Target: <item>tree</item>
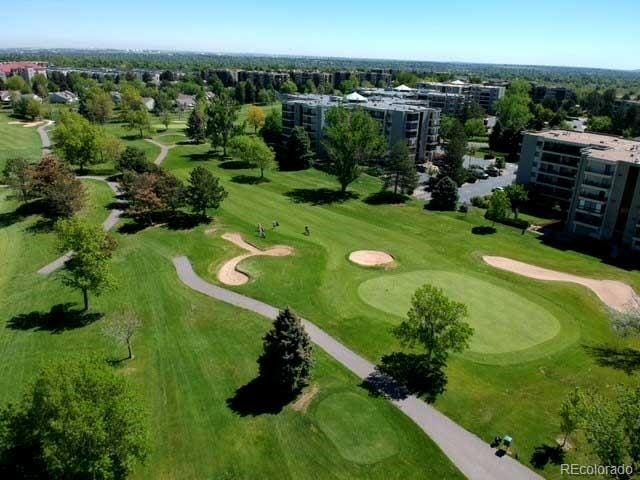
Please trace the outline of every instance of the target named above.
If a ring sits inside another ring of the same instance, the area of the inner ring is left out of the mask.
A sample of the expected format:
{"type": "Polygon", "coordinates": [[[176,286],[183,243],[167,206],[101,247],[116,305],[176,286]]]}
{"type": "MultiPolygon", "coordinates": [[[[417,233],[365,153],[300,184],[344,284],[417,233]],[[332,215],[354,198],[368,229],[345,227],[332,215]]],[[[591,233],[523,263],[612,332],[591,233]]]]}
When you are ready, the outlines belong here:
{"type": "Polygon", "coordinates": [[[43,107],[40,101],[34,97],[26,96],[18,97],[12,102],[13,114],[18,117],[33,120],[42,117],[43,113],[43,107]]]}
{"type": "Polygon", "coordinates": [[[113,283],[108,264],[115,247],[115,242],[99,225],[95,225],[83,220],[75,218],[58,221],[56,225],[60,252],[73,252],[71,259],[66,262],[64,270],[63,283],[68,286],[82,291],[85,311],[89,310],[89,292],[99,295],[110,287],[113,283]]]}
{"type": "Polygon", "coordinates": [[[28,201],[33,182],[33,170],[31,165],[25,158],[10,158],[7,161],[3,170],[3,182],[4,182],[21,196],[24,203],[28,201]]]}
{"type": "Polygon", "coordinates": [[[441,138],[448,141],[450,137],[450,133],[453,129],[456,124],[459,120],[451,116],[443,115],[441,119],[439,131],[441,138]]]}
{"type": "Polygon", "coordinates": [[[47,215],[53,218],[70,217],[82,209],[85,198],[85,191],[81,181],[76,178],[63,163],[54,156],[50,155],[45,157],[33,167],[32,178],[32,191],[36,196],[41,198],[47,215]]]}
{"type": "Polygon", "coordinates": [[[206,107],[203,102],[198,102],[195,107],[191,112],[187,121],[186,134],[194,143],[199,144],[204,143],[207,137],[207,118],[206,107]]]}
{"type": "Polygon", "coordinates": [[[244,83],[244,103],[250,104],[255,102],[256,98],[256,90],[254,85],[252,81],[248,80],[244,83]]]}
{"type": "Polygon", "coordinates": [[[560,413],[560,428],[563,435],[563,441],[561,447],[565,447],[568,436],[575,432],[579,426],[584,412],[584,399],[580,389],[576,388],[565,398],[561,406],[560,413]]]}
{"type": "Polygon", "coordinates": [[[245,91],[244,82],[238,82],[235,87],[234,90],[234,97],[236,102],[241,105],[245,103],[245,91]]]}
{"type": "Polygon", "coordinates": [[[302,170],[310,168],[313,162],[314,153],[311,147],[311,142],[308,134],[303,127],[295,127],[291,132],[287,141],[286,149],[280,159],[280,170],[302,170]]]}
{"type": "Polygon", "coordinates": [[[611,118],[607,116],[591,116],[588,121],[588,128],[590,131],[607,133],[605,132],[611,132],[613,128],[613,123],[611,118]]]}
{"type": "Polygon", "coordinates": [[[530,94],[531,84],[524,80],[514,80],[511,84],[504,97],[497,102],[497,112],[498,118],[505,129],[510,130],[519,134],[529,123],[533,117],[530,107],[531,101],[530,94]]]}
{"type": "Polygon", "coordinates": [[[480,106],[478,102],[474,101],[464,107],[463,117],[465,120],[465,122],[471,119],[480,119],[484,121],[485,113],[484,109],[480,106]]]}
{"type": "Polygon", "coordinates": [[[258,360],[260,376],[265,382],[280,394],[288,395],[298,393],[309,381],[313,364],[313,351],[310,338],[305,331],[301,321],[295,313],[288,308],[279,312],[273,324],[272,329],[264,336],[263,352],[258,360]]]}
{"type": "Polygon", "coordinates": [[[208,135],[211,140],[212,147],[223,147],[223,156],[227,156],[227,149],[228,143],[236,131],[235,125],[237,118],[239,107],[237,103],[227,94],[223,94],[213,100],[208,109],[208,119],[207,124],[208,135]]]}
{"type": "Polygon", "coordinates": [[[267,144],[275,150],[277,149],[281,142],[282,130],[282,115],[280,111],[275,110],[271,110],[266,116],[264,124],[260,131],[261,136],[267,144]]]}
{"type": "Polygon", "coordinates": [[[464,162],[464,158],[467,148],[467,139],[464,127],[460,121],[456,119],[452,124],[450,131],[448,133],[448,141],[445,147],[446,155],[445,161],[440,168],[440,177],[450,177],[459,187],[463,184],[465,179],[464,162]]]}
{"type": "Polygon", "coordinates": [[[248,124],[254,128],[254,132],[257,134],[259,129],[265,124],[266,116],[263,109],[257,106],[253,105],[249,109],[247,120],[248,124]]]}
{"type": "Polygon", "coordinates": [[[280,90],[282,93],[289,94],[293,94],[297,93],[297,87],[295,83],[290,80],[286,80],[288,81],[283,82],[281,86],[280,85],[280,90]]]}
{"type": "Polygon", "coordinates": [[[496,221],[504,220],[507,216],[508,210],[511,208],[509,199],[504,191],[500,190],[496,190],[491,196],[489,200],[489,204],[485,216],[492,221],[494,226],[496,221]]]}
{"type": "Polygon", "coordinates": [[[226,198],[228,194],[220,184],[219,179],[213,175],[210,171],[203,167],[198,166],[191,171],[186,193],[187,199],[187,203],[191,206],[193,211],[199,213],[202,217],[206,217],[206,212],[207,208],[212,208],[217,209],[222,201],[226,198]]]}
{"type": "Polygon", "coordinates": [[[261,138],[243,135],[233,138],[229,145],[232,151],[232,155],[241,159],[255,167],[260,169],[260,179],[264,178],[264,171],[271,168],[274,163],[275,155],[273,151],[261,138]]]}
{"type": "Polygon", "coordinates": [[[508,199],[515,218],[516,220],[518,217],[519,209],[529,200],[528,193],[524,185],[520,184],[515,184],[509,186],[505,188],[505,192],[508,199]]]}
{"type": "Polygon", "coordinates": [[[147,159],[145,151],[136,146],[127,146],[119,158],[116,165],[121,172],[128,171],[132,171],[138,173],[143,173],[149,171],[150,163],[147,159]]]}
{"type": "Polygon", "coordinates": [[[345,193],[348,186],[359,177],[361,165],[368,161],[382,157],[385,151],[386,140],[381,136],[381,125],[362,109],[348,109],[340,107],[334,107],[327,112],[327,124],[325,132],[325,147],[332,164],[332,169],[341,186],[341,192],[345,193]]]}
{"type": "Polygon", "coordinates": [[[455,211],[458,198],[458,185],[449,177],[445,176],[437,182],[432,192],[431,200],[428,207],[434,210],[449,211],[455,211]]]}
{"type": "Polygon", "coordinates": [[[112,117],[114,105],[110,93],[99,88],[95,88],[90,91],[86,98],[85,103],[84,110],[88,119],[94,122],[103,124],[112,117]]]}
{"type": "Polygon", "coordinates": [[[141,109],[131,110],[124,115],[123,117],[126,123],[126,128],[133,130],[138,130],[140,138],[144,138],[144,132],[151,130],[151,121],[149,113],[144,105],[143,105],[141,109]]]}
{"type": "Polygon", "coordinates": [[[7,90],[12,91],[17,91],[23,93],[30,93],[30,88],[26,82],[21,76],[17,75],[13,75],[6,80],[6,86],[7,90]]]}
{"type": "Polygon", "coordinates": [[[140,397],[126,378],[107,365],[104,361],[65,359],[47,365],[37,376],[17,404],[8,404],[0,413],[0,475],[4,478],[54,478],[112,480],[124,480],[138,462],[144,462],[150,452],[149,443],[148,417],[140,402],[140,397]]]}
{"type": "Polygon", "coordinates": [[[100,131],[96,126],[91,124],[88,120],[75,112],[67,111],[63,111],[55,129],[53,133],[54,149],[62,158],[70,164],[75,164],[79,165],[81,174],[85,173],[85,166],[100,162],[100,131]]]}
{"type": "Polygon", "coordinates": [[[464,127],[465,132],[468,137],[484,137],[487,133],[483,118],[470,118],[465,122],[464,127]]]}
{"type": "Polygon", "coordinates": [[[157,218],[170,214],[174,214],[178,208],[184,206],[186,199],[186,191],[183,183],[175,176],[159,168],[149,168],[145,171],[138,174],[128,171],[123,175],[121,185],[126,197],[130,200],[128,206],[128,212],[139,221],[148,224],[154,223],[157,218]]]}
{"type": "Polygon", "coordinates": [[[405,142],[400,140],[391,149],[388,160],[382,165],[383,173],[382,177],[386,188],[392,187],[395,195],[397,195],[400,189],[400,193],[412,193],[418,184],[418,176],[415,163],[405,142]]]}
{"type": "Polygon", "coordinates": [[[128,359],[134,359],[135,357],[132,344],[134,336],[143,324],[140,319],[133,311],[127,310],[126,311],[119,313],[108,323],[104,327],[104,334],[114,339],[117,343],[125,345],[128,351],[128,359]]]}
{"type": "Polygon", "coordinates": [[[99,140],[99,147],[100,149],[99,154],[101,162],[103,163],[107,162],[117,164],[125,150],[125,145],[118,137],[108,134],[104,131],[102,131],[99,140]]]}
{"type": "Polygon", "coordinates": [[[473,328],[463,320],[468,316],[467,306],[448,298],[440,288],[425,284],[414,293],[409,311],[406,319],[393,329],[394,334],[404,346],[412,347],[419,345],[426,350],[427,361],[446,361],[449,352],[461,352],[468,348],[470,340],[474,332],[473,328]]]}

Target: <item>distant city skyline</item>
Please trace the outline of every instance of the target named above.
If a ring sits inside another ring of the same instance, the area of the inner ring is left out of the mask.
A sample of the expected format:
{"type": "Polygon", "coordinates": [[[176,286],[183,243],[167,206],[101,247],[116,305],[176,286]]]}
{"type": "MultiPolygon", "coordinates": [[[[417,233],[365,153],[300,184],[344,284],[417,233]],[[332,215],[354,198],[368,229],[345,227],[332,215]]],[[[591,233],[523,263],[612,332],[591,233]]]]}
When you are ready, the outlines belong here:
{"type": "Polygon", "coordinates": [[[636,53],[640,4],[633,0],[612,0],[605,4],[598,0],[583,0],[577,9],[573,0],[539,0],[534,4],[518,4],[505,0],[451,0],[445,4],[430,5],[416,0],[406,0],[401,5],[390,7],[388,2],[326,0],[319,5],[283,0],[268,2],[249,1],[218,5],[201,0],[138,2],[115,0],[100,7],[78,0],[32,0],[29,7],[0,12],[0,45],[6,48],[76,48],[184,51],[220,53],[385,59],[448,62],[583,67],[638,70],[640,66],[636,53]]]}

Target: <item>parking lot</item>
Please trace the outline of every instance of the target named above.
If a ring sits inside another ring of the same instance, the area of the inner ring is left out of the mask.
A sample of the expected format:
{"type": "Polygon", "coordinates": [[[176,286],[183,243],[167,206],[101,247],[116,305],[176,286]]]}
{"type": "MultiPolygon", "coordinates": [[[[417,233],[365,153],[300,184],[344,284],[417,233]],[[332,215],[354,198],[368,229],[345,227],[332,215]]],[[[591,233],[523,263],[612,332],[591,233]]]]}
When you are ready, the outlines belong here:
{"type": "MultiPolygon", "coordinates": [[[[511,163],[507,163],[505,168],[500,176],[496,177],[489,177],[488,179],[478,180],[474,183],[466,183],[459,188],[459,201],[462,203],[469,203],[472,197],[488,195],[494,189],[498,187],[505,187],[514,183],[516,178],[517,164],[511,163]]],[[[425,185],[429,178],[429,175],[420,172],[420,185],[414,192],[413,197],[427,201],[431,199],[431,193],[425,190],[425,185]]],[[[488,167],[493,161],[474,157],[466,156],[464,164],[467,168],[472,165],[478,165],[484,168],[488,167]]]]}

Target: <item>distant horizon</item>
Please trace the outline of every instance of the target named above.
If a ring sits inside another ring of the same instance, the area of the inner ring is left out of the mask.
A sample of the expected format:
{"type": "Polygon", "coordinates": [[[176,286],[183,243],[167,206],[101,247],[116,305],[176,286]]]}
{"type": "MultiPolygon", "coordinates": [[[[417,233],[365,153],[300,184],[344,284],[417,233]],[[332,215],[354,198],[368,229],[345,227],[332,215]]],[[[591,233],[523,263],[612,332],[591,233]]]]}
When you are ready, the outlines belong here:
{"type": "Polygon", "coordinates": [[[0,45],[12,45],[16,48],[32,48],[37,45],[74,49],[157,50],[169,51],[242,52],[249,54],[284,55],[319,57],[387,59],[485,64],[559,66],[631,71],[640,69],[636,50],[640,4],[635,0],[582,0],[578,7],[574,0],[539,0],[532,6],[505,0],[452,0],[446,3],[425,3],[418,0],[406,0],[401,4],[391,6],[383,0],[326,0],[319,5],[303,5],[293,0],[229,2],[209,2],[205,0],[183,0],[178,4],[169,0],[116,0],[98,5],[80,0],[31,0],[28,8],[4,9],[0,15],[0,45]]]}
{"type": "Polygon", "coordinates": [[[99,52],[136,53],[153,55],[158,54],[194,54],[214,56],[220,56],[290,58],[294,58],[351,60],[374,61],[382,62],[387,61],[393,62],[453,64],[464,65],[477,65],[513,67],[551,68],[570,68],[617,71],[634,73],[640,72],[640,68],[633,67],[623,68],[560,64],[491,62],[479,61],[449,60],[420,59],[416,58],[367,57],[357,56],[325,55],[294,53],[248,52],[216,50],[154,48],[116,47],[76,47],[54,46],[14,46],[0,48],[0,53],[7,52],[14,53],[20,51],[76,51],[99,52]]]}

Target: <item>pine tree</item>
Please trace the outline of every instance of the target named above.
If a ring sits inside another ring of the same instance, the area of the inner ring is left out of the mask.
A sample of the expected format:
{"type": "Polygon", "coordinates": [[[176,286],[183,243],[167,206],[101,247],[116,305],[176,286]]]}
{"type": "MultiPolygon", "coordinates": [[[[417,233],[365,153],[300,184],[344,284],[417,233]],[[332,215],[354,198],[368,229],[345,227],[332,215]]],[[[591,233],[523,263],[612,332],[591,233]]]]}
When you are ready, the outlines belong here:
{"type": "Polygon", "coordinates": [[[283,170],[303,170],[311,167],[314,155],[308,133],[301,127],[295,127],[292,131],[287,143],[286,152],[280,162],[280,168],[283,170]]]}
{"type": "Polygon", "coordinates": [[[207,114],[204,105],[199,102],[190,114],[187,123],[186,134],[194,143],[199,144],[204,143],[207,137],[207,114]]]}
{"type": "Polygon", "coordinates": [[[411,157],[407,146],[405,142],[398,142],[392,148],[388,160],[383,166],[383,178],[386,188],[392,187],[394,194],[403,193],[411,193],[416,187],[418,183],[418,176],[415,163],[411,157]]]}
{"type": "Polygon", "coordinates": [[[294,394],[302,389],[309,381],[313,364],[311,341],[298,316],[287,307],[285,310],[281,311],[275,320],[272,328],[264,338],[264,351],[258,360],[260,376],[269,386],[282,394],[294,394]]]}
{"type": "Polygon", "coordinates": [[[429,208],[435,210],[452,211],[456,209],[456,204],[458,200],[458,186],[450,177],[443,177],[436,185],[432,193],[432,198],[429,204],[429,208]]]}

